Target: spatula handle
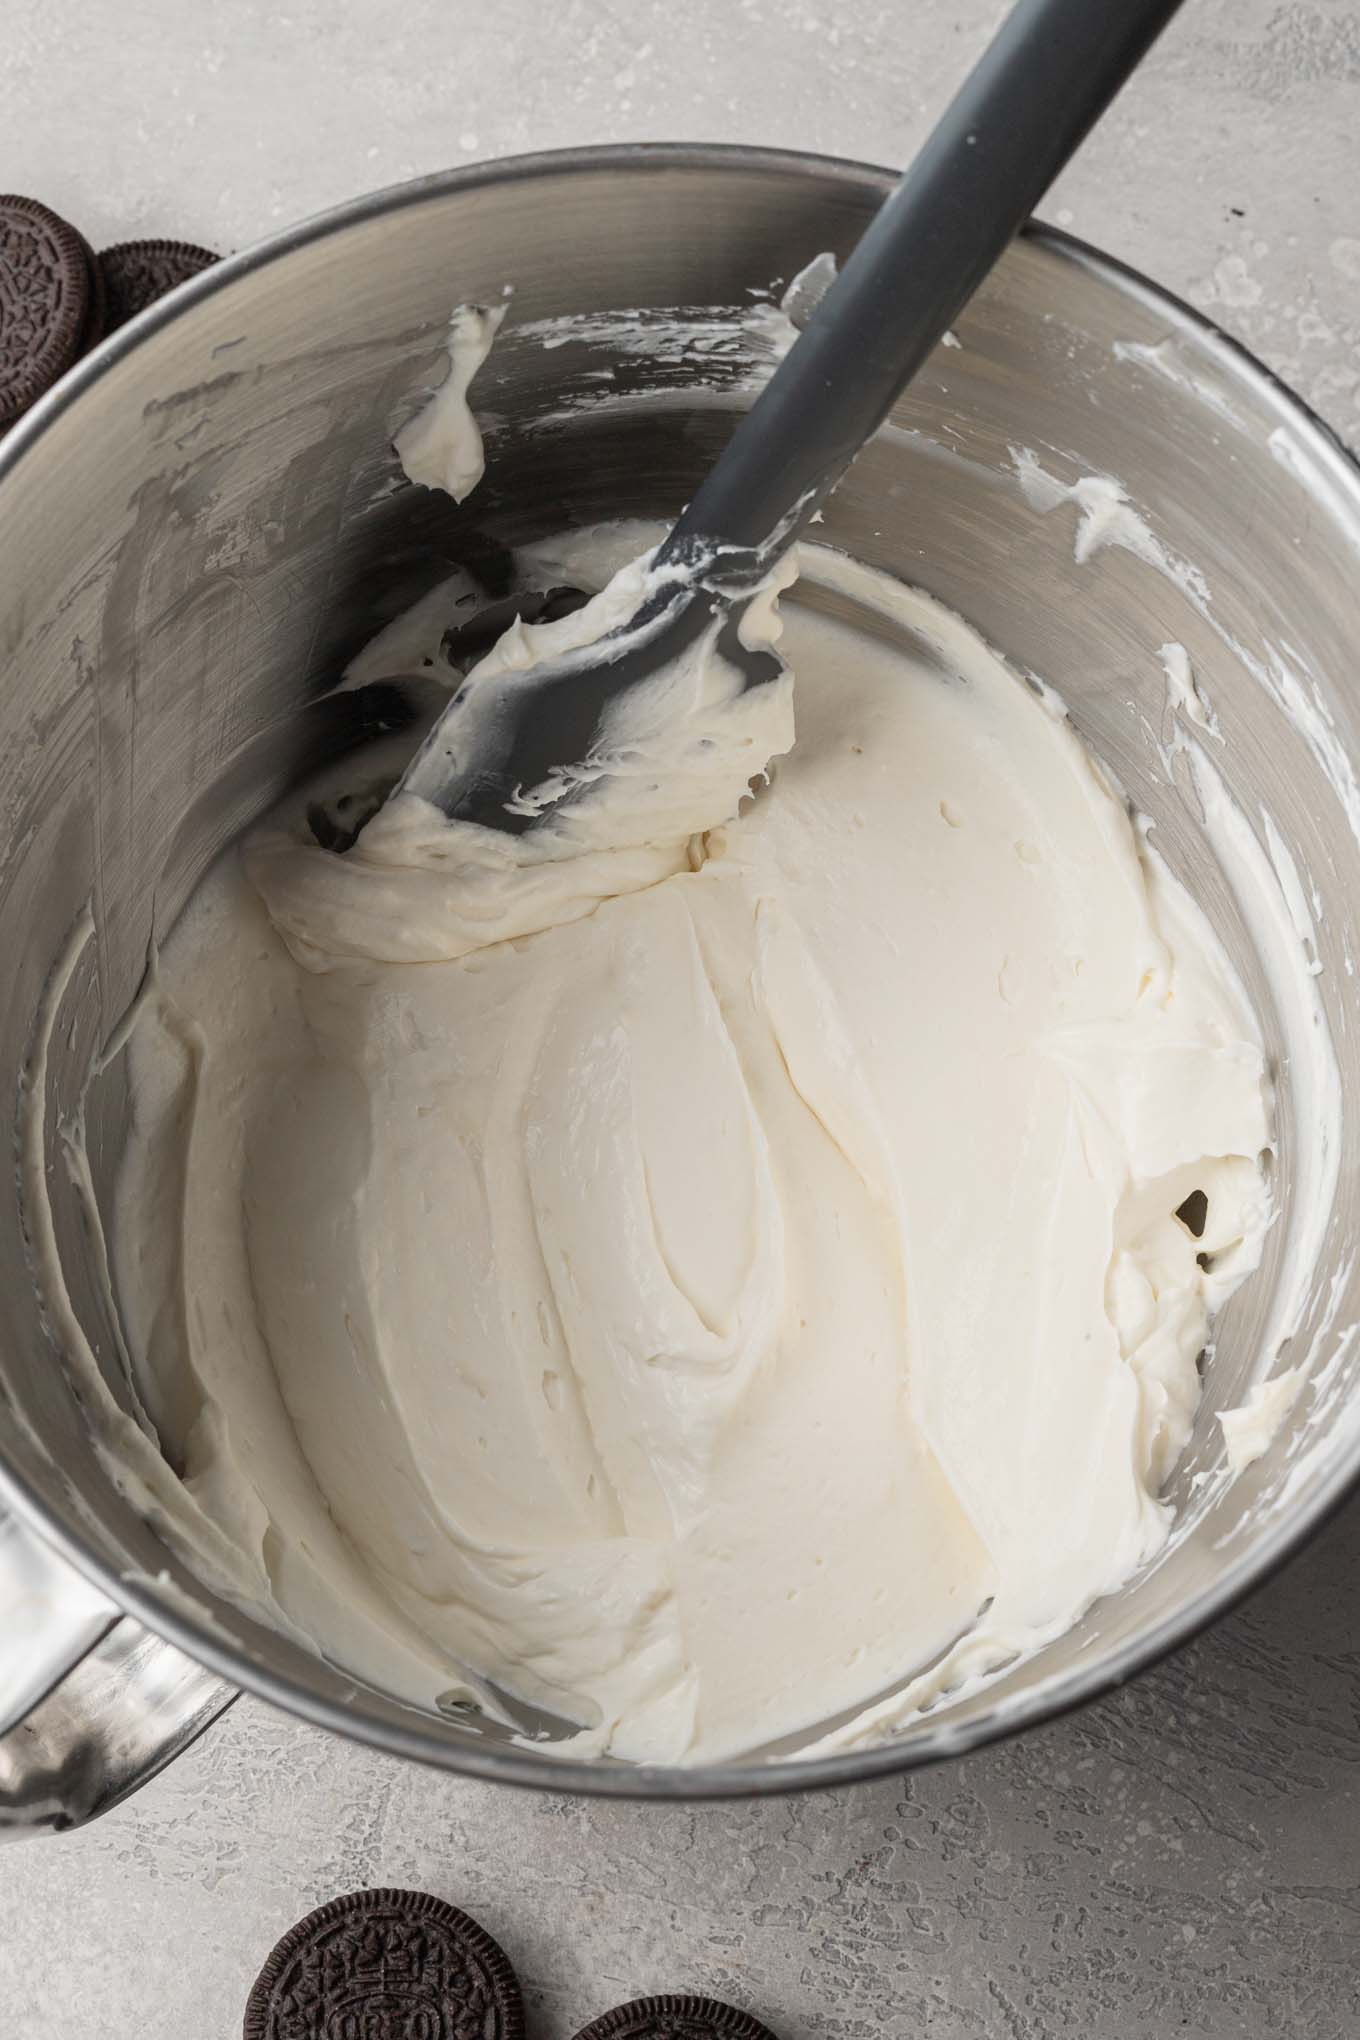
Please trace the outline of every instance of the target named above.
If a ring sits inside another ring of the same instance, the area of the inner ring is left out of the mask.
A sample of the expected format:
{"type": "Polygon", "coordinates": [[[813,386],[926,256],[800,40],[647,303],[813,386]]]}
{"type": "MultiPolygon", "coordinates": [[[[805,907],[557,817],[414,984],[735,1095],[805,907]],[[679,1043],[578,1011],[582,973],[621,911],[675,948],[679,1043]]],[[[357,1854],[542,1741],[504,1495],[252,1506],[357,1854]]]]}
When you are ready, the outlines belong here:
{"type": "Polygon", "coordinates": [[[779,532],[791,539],[841,476],[1172,15],[1180,0],[1020,0],[881,210],[664,544],[661,555],[684,559],[698,540],[758,549],[779,532]]]}

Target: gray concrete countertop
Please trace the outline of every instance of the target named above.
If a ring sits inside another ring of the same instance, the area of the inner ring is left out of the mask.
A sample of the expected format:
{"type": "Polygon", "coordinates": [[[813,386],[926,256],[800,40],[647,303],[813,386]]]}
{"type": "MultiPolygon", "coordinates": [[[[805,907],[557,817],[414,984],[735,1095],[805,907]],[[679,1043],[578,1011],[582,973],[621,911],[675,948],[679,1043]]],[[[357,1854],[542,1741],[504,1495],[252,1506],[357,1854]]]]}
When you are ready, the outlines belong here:
{"type": "MultiPolygon", "coordinates": [[[[7,2040],[229,2040],[258,1962],[291,1919],[325,1897],[366,1882],[412,1883],[464,1904],[503,1940],[526,1980],[535,2040],[560,2040],[619,1998],[658,1988],[711,1989],[759,2009],[786,2040],[1156,2038],[1340,2040],[1360,2029],[1360,1505],[1243,1610],[1119,1696],[1038,1734],[933,1773],[832,1797],[666,1811],[514,1795],[400,1766],[243,1701],[165,1776],[93,1829],[0,1854],[0,2030],[7,2040]]],[[[304,0],[211,7],[202,0],[9,0],[0,37],[0,186],[44,196],[96,242],[165,234],[230,248],[365,189],[457,162],[537,147],[647,137],[765,141],[896,163],[905,160],[1000,10],[995,0],[494,0],[304,0]]],[[[1133,262],[1219,318],[1301,391],[1351,444],[1360,442],[1360,9],[1354,0],[1194,0],[1048,203],[1047,216],[1133,262]]]]}
{"type": "Polygon", "coordinates": [[[1218,1629],[1108,1702],[950,1767],[841,1793],[750,1804],[663,1808],[534,1796],[432,1774],[353,1747],[243,1699],[196,1747],[120,1810],[83,1832],[0,1851],[0,2034],[27,2040],[235,2040],[250,1983],[274,1939],[308,1908],[349,1888],[388,1883],[429,1890],[470,1910],[501,1940],[525,1980],[532,2040],[568,2040],[588,2018],[633,1995],[666,1988],[711,1991],[757,2009],[785,2040],[1180,2040],[1353,2040],[1360,2027],[1360,1507],[1353,1506],[1313,1548],[1218,1629]]]}

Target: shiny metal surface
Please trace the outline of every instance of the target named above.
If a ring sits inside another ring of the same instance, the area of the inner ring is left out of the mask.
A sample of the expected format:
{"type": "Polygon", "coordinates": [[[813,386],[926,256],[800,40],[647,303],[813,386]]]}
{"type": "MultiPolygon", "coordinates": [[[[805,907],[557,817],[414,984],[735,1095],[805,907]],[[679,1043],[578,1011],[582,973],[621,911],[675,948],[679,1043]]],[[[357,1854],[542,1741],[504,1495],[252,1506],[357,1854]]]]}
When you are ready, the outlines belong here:
{"type": "Polygon", "coordinates": [[[236,1696],[236,1690],[163,1639],[122,1615],[116,1603],[61,1557],[15,1515],[0,1508],[0,1842],[64,1831],[108,1810],[192,1741],[236,1696]]]}
{"type": "Polygon", "coordinates": [[[122,1618],[9,1735],[0,1736],[0,1843],[68,1831],[110,1810],[190,1745],[238,1696],[213,1673],[129,1618],[122,1618]]]}
{"type": "Polygon", "coordinates": [[[0,1658],[0,1743],[102,1638],[120,1616],[116,1603],[66,1563],[13,1514],[0,1510],[0,1636],[5,1642],[0,1658]]]}
{"type": "MultiPolygon", "coordinates": [[[[756,367],[738,307],[823,249],[848,249],[891,180],[871,169],[758,152],[659,148],[590,152],[461,172],[365,201],[211,272],[101,348],[1,448],[0,942],[13,963],[0,1003],[0,1084],[14,1097],[44,982],[78,912],[92,898],[98,939],[63,1006],[49,1102],[70,1112],[90,1058],[135,991],[151,935],[165,931],[211,856],[311,760],[354,735],[319,700],[364,636],[456,559],[474,528],[507,541],[610,515],[673,515],[751,394],[756,367]],[[388,442],[438,368],[449,302],[493,295],[515,283],[514,317],[477,387],[490,452],[487,482],[462,510],[397,484],[388,442]],[[548,350],[534,321],[636,307],[671,343],[646,360],[599,324],[548,350]],[[725,314],[666,316],[672,306],[735,308],[725,314]]],[[[1158,747],[1166,708],[1158,645],[1186,644],[1224,730],[1221,771],[1248,815],[1266,808],[1318,893],[1319,986],[1350,1097],[1360,1079],[1345,925],[1360,866],[1346,777],[1360,738],[1349,682],[1360,631],[1360,477],[1336,444],[1261,370],[1183,308],[1078,244],[1041,232],[1016,246],[833,500],[824,537],[931,590],[1065,695],[1078,726],[1157,825],[1162,850],[1209,906],[1281,1047],[1272,987],[1252,936],[1158,747]],[[1074,562],[1072,509],[1037,515],[1014,484],[1017,445],[1058,475],[1116,474],[1168,553],[1194,564],[1212,599],[1125,549],[1074,562]],[[1315,710],[1312,739],[1250,667],[1283,647],[1315,710]]],[[[741,1763],[689,1772],[572,1763],[419,1713],[321,1663],[212,1597],[123,1500],[98,1461],[32,1283],[18,1203],[0,1199],[0,1489],[119,1604],[223,1675],[333,1727],[413,1757],[527,1785],[668,1797],[792,1789],[910,1767],[1032,1723],[1123,1678],[1222,1611],[1318,1521],[1360,1469],[1360,1358],[1345,1338],[1360,1310],[1352,1259],[1360,1143],[1347,1113],[1339,1193],[1313,1294],[1290,1350],[1317,1382],[1264,1459],[1231,1489],[1195,1481],[1222,1457],[1215,1417],[1260,1370],[1260,1332],[1285,1233],[1277,1226],[1265,1268],[1224,1315],[1190,1452],[1171,1490],[1182,1516],[1164,1559],[1037,1658],[916,1723],[891,1745],[811,1763],[741,1763]]],[[[51,1186],[63,1262],[83,1325],[115,1394],[126,1393],[76,1201],[55,1176],[51,1186]]],[[[93,1102],[89,1134],[96,1190],[107,1199],[126,1107],[115,1080],[93,1102]]],[[[1295,1115],[1285,1068],[1279,1177],[1283,1202],[1318,1130],[1295,1115]]]]}

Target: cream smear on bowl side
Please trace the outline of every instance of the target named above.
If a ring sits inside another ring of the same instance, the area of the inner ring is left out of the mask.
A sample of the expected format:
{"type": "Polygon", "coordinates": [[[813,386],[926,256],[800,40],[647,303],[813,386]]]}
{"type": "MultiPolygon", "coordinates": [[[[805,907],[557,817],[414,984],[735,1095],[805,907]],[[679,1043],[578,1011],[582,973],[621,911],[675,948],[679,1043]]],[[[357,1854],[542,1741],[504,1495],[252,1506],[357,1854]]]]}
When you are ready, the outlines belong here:
{"type": "MultiPolygon", "coordinates": [[[[1172,780],[1177,760],[1202,833],[1227,877],[1270,985],[1298,1123],[1308,1130],[1298,1147],[1284,1252],[1260,1346],[1265,1375],[1250,1387],[1244,1405],[1218,1413],[1226,1451],[1217,1471],[1196,1476],[1201,1501],[1264,1455],[1312,1375],[1312,1392],[1293,1465],[1263,1502],[1279,1501],[1309,1474],[1304,1441],[1335,1423],[1334,1379],[1357,1327],[1337,1324],[1337,1300],[1354,1255],[1348,1252],[1302,1360],[1292,1347],[1308,1313],[1338,1191],[1342,1099],[1340,1072],[1317,979],[1322,970],[1314,916],[1321,911],[1316,887],[1306,881],[1269,811],[1250,817],[1230,794],[1215,756],[1225,742],[1217,716],[1183,645],[1172,642],[1158,650],[1166,678],[1169,737],[1157,746],[1172,780]],[[1290,1363],[1271,1374],[1282,1355],[1290,1363]]],[[[1025,500],[1042,515],[1072,504],[1078,511],[1073,550],[1079,566],[1109,545],[1128,551],[1177,588],[1242,670],[1270,697],[1306,743],[1352,833],[1360,841],[1360,782],[1314,676],[1300,669],[1290,648],[1267,643],[1253,651],[1223,625],[1203,573],[1161,540],[1118,478],[1081,472],[1067,484],[1046,470],[1032,448],[1010,448],[1015,478],[1025,500]]],[[[1116,357],[1148,360],[1175,380],[1184,379],[1170,345],[1152,351],[1117,342],[1116,357]]],[[[1276,430],[1268,442],[1276,458],[1284,432],[1276,430]]],[[[1207,402],[1210,385],[1191,385],[1207,402]]]]}

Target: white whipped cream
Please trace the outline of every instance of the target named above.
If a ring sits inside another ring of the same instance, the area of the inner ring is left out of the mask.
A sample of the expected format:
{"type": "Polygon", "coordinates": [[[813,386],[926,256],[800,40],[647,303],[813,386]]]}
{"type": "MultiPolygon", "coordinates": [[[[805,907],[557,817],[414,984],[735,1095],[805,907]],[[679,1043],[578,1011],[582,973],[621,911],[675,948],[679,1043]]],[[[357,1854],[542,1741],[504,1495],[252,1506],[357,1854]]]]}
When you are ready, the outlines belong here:
{"type": "MultiPolygon", "coordinates": [[[[234,1591],[359,1675],[424,1703],[498,1688],[578,1725],[575,1750],[692,1763],[831,1728],[832,1742],[876,1732],[1064,1629],[1160,1549],[1170,1526],[1159,1492],[1187,1440],[1210,1313],[1254,1265],[1269,1212],[1257,1158],[1271,1136],[1258,1028],[1208,923],[1164,867],[1051,698],[1022,684],[957,617],[887,579],[810,549],[803,579],[867,629],[785,602],[789,680],[743,695],[711,660],[637,706],[637,740],[539,838],[449,826],[408,796],[340,859],[309,842],[301,799],[283,808],[210,875],[168,945],[130,1043],[137,1119],[119,1196],[115,1267],[146,1403],[171,1463],[158,1497],[184,1550],[238,1554],[234,1591]],[[1208,1198],[1202,1238],[1175,1215],[1194,1190],[1208,1198]]],[[[510,635],[481,670],[488,681],[600,628],[592,612],[510,635]]],[[[565,578],[600,586],[638,544],[637,532],[563,540],[554,560],[565,578]]]]}
{"type": "Polygon", "coordinates": [[[481,430],[468,401],[469,386],[490,352],[508,306],[504,303],[494,307],[460,304],[452,312],[449,329],[447,374],[435,393],[397,434],[394,444],[404,470],[411,482],[448,493],[455,501],[461,501],[477,486],[486,468],[481,430]]]}
{"type": "Polygon", "coordinates": [[[1306,1377],[1302,1368],[1289,1368],[1268,1380],[1252,1386],[1243,1405],[1235,1409],[1220,1411],[1218,1420],[1225,1439],[1227,1462],[1230,1472],[1235,1475],[1263,1457],[1298,1398],[1306,1377]]]}

